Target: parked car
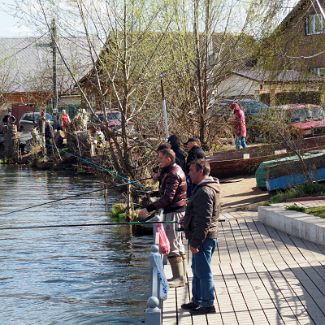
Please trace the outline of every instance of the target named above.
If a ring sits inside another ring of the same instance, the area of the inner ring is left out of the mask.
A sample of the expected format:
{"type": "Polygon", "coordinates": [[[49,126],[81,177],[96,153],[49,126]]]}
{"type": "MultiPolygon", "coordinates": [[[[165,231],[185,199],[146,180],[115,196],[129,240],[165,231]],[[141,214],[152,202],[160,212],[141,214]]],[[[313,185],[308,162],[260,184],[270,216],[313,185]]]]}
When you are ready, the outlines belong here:
{"type": "MultiPolygon", "coordinates": [[[[120,111],[111,111],[106,114],[106,116],[109,127],[115,129],[120,127],[122,119],[122,115],[120,111]]],[[[97,111],[96,114],[100,121],[103,122],[104,120],[104,113],[101,111],[97,111]]]]}
{"type": "MultiPolygon", "coordinates": [[[[120,111],[114,110],[115,111],[111,111],[106,114],[108,126],[112,129],[115,130],[119,130],[121,127],[122,118],[122,114],[120,111]]],[[[101,111],[97,111],[96,114],[99,120],[102,122],[104,121],[104,113],[101,111]]],[[[133,122],[129,121],[127,121],[127,127],[129,131],[133,129],[135,127],[134,126],[133,122]]]]}
{"type": "MultiPolygon", "coordinates": [[[[40,112],[29,112],[23,114],[19,122],[19,131],[23,132],[27,132],[31,131],[34,125],[37,125],[40,117],[40,112]]],[[[45,113],[46,119],[50,121],[51,124],[53,124],[53,117],[51,114],[47,113],[45,113]]]]}
{"type": "Polygon", "coordinates": [[[267,109],[269,108],[269,106],[263,103],[251,98],[243,98],[238,100],[230,99],[223,99],[221,102],[222,105],[230,107],[229,106],[233,103],[238,103],[245,113],[246,117],[252,116],[257,114],[262,113],[267,109]]]}
{"type": "Polygon", "coordinates": [[[308,104],[289,104],[285,105],[277,106],[276,109],[280,114],[284,115],[285,120],[286,120],[296,133],[304,137],[314,136],[321,135],[325,134],[325,112],[324,108],[318,105],[308,104]]]}

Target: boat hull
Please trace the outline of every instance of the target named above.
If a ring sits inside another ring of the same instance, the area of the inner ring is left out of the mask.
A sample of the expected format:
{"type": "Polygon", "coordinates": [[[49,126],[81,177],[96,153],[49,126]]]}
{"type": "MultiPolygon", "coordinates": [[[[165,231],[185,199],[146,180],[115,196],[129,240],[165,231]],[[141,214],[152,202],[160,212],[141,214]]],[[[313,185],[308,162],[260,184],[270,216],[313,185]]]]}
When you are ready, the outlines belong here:
{"type": "MultiPolygon", "coordinates": [[[[251,147],[238,151],[239,150],[234,150],[219,152],[208,158],[211,168],[211,175],[220,178],[225,178],[243,175],[250,175],[254,173],[259,165],[263,162],[285,157],[292,155],[294,154],[284,147],[284,145],[278,144],[272,145],[268,144],[257,147],[251,147]]],[[[325,136],[315,137],[303,139],[299,145],[300,151],[303,152],[325,148],[325,136]]]]}

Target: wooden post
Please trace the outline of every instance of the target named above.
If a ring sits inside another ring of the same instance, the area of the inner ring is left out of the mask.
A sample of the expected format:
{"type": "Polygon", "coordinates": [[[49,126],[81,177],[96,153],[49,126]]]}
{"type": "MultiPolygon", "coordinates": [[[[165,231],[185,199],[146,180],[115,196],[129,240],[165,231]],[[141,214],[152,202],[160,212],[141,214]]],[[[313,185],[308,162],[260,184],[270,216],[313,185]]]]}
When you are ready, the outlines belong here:
{"type": "Polygon", "coordinates": [[[131,188],[130,177],[128,177],[127,192],[127,210],[126,208],[127,215],[127,219],[130,220],[131,204],[131,188]]]}

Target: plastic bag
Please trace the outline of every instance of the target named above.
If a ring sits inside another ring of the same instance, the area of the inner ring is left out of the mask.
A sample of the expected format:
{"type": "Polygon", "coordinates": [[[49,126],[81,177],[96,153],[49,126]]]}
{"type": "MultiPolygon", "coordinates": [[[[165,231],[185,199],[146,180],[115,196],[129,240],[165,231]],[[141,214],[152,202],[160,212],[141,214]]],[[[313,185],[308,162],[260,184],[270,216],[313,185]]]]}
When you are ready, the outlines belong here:
{"type": "Polygon", "coordinates": [[[170,252],[170,244],[168,239],[164,228],[162,224],[155,224],[157,233],[158,231],[159,237],[159,244],[160,252],[165,255],[168,255],[170,252]]]}

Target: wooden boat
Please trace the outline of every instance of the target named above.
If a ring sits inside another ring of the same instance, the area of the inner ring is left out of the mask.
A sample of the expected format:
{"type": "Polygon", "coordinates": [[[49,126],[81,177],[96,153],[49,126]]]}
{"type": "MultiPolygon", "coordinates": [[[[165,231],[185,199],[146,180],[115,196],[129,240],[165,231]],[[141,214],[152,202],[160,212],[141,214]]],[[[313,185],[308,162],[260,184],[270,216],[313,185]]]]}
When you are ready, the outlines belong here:
{"type": "MultiPolygon", "coordinates": [[[[255,146],[251,146],[245,149],[239,150],[234,150],[219,152],[207,158],[210,163],[212,176],[220,178],[224,178],[242,175],[249,175],[254,173],[259,165],[263,162],[293,155],[283,144],[265,144],[267,145],[255,146]]],[[[314,137],[306,138],[301,141],[300,147],[303,152],[325,148],[325,136],[318,137],[314,137]]]]}
{"type": "Polygon", "coordinates": [[[265,164],[265,178],[266,186],[268,191],[283,190],[290,188],[294,186],[303,184],[309,181],[325,181],[325,150],[315,151],[309,152],[303,155],[303,160],[306,170],[304,174],[302,163],[297,156],[289,157],[286,159],[275,160],[270,164],[265,164]]]}

